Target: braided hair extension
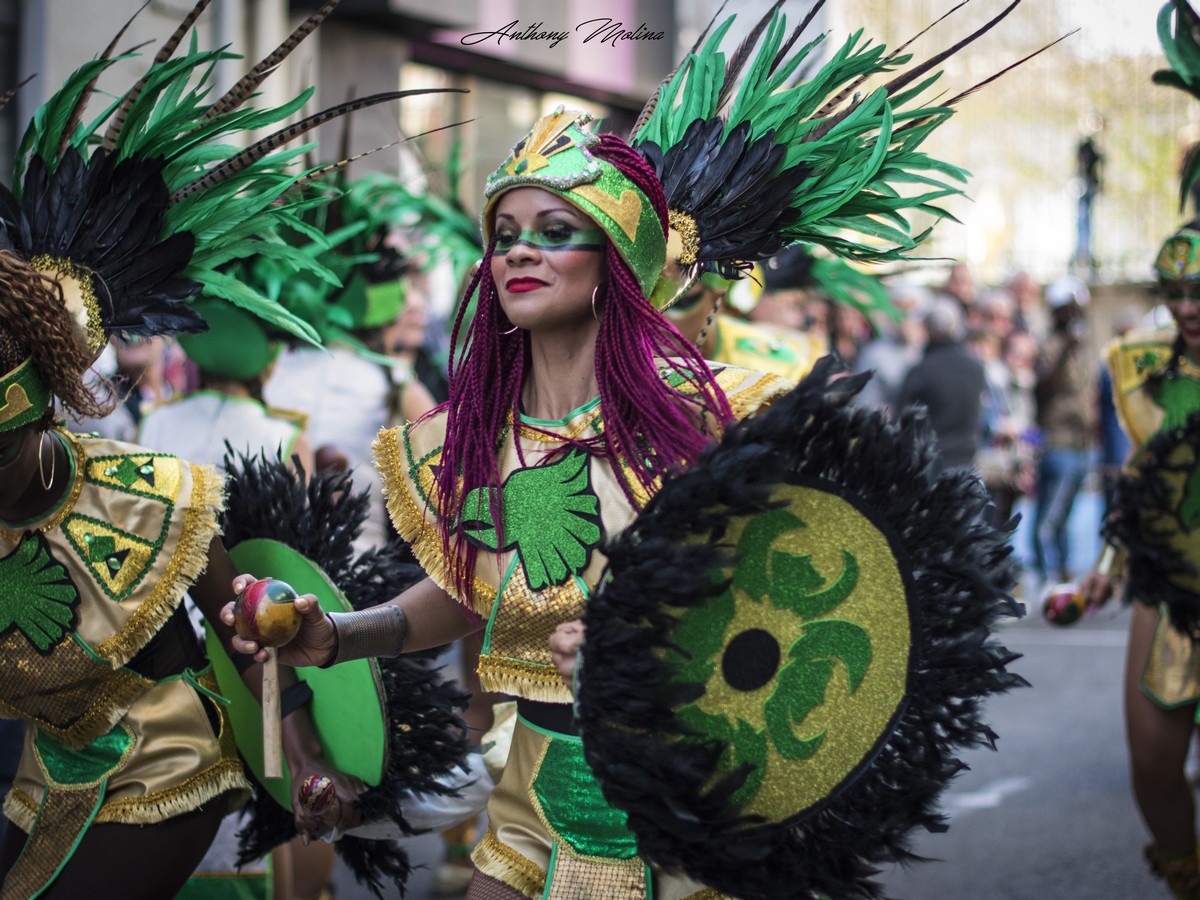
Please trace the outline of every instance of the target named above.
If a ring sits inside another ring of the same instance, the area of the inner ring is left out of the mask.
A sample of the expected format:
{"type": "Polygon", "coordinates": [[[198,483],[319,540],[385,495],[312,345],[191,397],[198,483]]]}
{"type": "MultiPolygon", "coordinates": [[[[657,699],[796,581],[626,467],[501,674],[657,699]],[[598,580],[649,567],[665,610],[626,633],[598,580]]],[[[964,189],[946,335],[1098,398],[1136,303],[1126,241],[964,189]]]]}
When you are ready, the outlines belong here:
{"type": "MultiPolygon", "coordinates": [[[[607,251],[608,284],[596,347],[596,374],[604,420],[604,439],[586,438],[566,442],[608,459],[619,476],[631,472],[638,485],[619,479],[630,502],[638,506],[637,493],[653,494],[668,467],[694,462],[713,435],[705,433],[712,422],[725,425],[733,419],[730,406],[698,352],[644,296],[630,268],[610,242],[607,251]],[[668,385],[659,373],[658,363],[667,360],[686,377],[692,393],[683,394],[668,385]]],[[[464,339],[461,332],[469,304],[462,304],[451,335],[448,401],[429,415],[445,410],[447,418],[441,465],[435,476],[438,515],[443,518],[442,539],[447,558],[452,559],[454,588],[460,597],[470,597],[477,549],[467,541],[464,519],[458,512],[470,490],[487,486],[490,512],[502,547],[503,523],[497,449],[510,413],[516,416],[528,353],[526,331],[513,331],[500,306],[498,292],[488,263],[494,252],[494,236],[464,297],[478,289],[480,298],[464,339]]],[[[666,233],[668,208],[662,188],[647,161],[616,135],[603,134],[593,154],[617,167],[649,198],[666,233]]]]}
{"type": "Polygon", "coordinates": [[[67,409],[79,416],[100,418],[112,411],[117,401],[104,384],[108,396],[98,397],[84,380],[92,361],[73,336],[61,286],[30,267],[12,253],[0,251],[0,371],[9,372],[25,359],[30,358],[49,389],[67,409]]]}

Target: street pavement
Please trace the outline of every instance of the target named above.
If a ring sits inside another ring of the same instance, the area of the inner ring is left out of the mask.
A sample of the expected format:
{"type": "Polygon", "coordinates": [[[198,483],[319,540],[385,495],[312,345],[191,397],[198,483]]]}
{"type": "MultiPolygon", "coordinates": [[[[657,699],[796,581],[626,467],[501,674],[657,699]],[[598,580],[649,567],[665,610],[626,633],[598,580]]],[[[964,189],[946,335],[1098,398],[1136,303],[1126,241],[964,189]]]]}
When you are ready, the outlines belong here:
{"type": "MultiPolygon", "coordinates": [[[[915,835],[913,850],[934,860],[906,868],[889,868],[879,875],[886,896],[907,900],[1147,900],[1169,897],[1165,889],[1148,875],[1140,855],[1147,839],[1129,790],[1120,700],[1128,611],[1111,607],[1066,628],[1047,625],[1036,602],[1038,587],[1027,577],[1022,588],[1030,611],[1024,619],[1004,625],[997,639],[1024,656],[1010,666],[1032,685],[989,701],[985,717],[999,735],[997,752],[976,748],[962,755],[971,768],[953,781],[942,806],[950,824],[947,833],[915,835]]],[[[1072,570],[1086,572],[1098,549],[1099,496],[1089,492],[1081,495],[1072,519],[1072,570]]],[[[427,835],[408,842],[412,860],[425,866],[410,879],[407,896],[413,900],[433,900],[432,881],[440,850],[439,838],[427,835]]],[[[339,900],[368,900],[372,895],[340,872],[337,883],[339,900]]],[[[1015,547],[1024,560],[1030,556],[1028,515],[1016,534],[1015,547]]]]}

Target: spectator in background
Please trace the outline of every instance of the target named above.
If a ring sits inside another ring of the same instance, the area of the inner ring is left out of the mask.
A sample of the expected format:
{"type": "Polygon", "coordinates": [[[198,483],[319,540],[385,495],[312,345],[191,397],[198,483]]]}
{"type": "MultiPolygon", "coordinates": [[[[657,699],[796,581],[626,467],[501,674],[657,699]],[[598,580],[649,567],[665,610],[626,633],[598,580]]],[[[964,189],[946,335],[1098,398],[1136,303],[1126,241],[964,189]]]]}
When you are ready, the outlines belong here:
{"type": "Polygon", "coordinates": [[[1084,342],[1086,334],[1085,310],[1090,298],[1087,287],[1080,279],[1067,275],[1048,284],[1045,299],[1050,310],[1051,330],[1043,344],[1037,367],[1036,395],[1038,424],[1043,434],[1043,447],[1038,472],[1039,489],[1034,518],[1036,571],[1043,581],[1053,577],[1061,582],[1070,582],[1068,522],[1076,497],[1087,475],[1096,434],[1095,369],[1084,342]]]}
{"type": "Polygon", "coordinates": [[[1007,287],[1015,303],[1014,326],[1031,334],[1039,341],[1049,332],[1049,317],[1046,309],[1042,302],[1042,286],[1027,272],[1018,270],[1009,281],[1007,287]]]}
{"type": "Polygon", "coordinates": [[[935,432],[943,469],[974,466],[986,379],[983,364],[963,345],[964,314],[958,302],[947,297],[939,297],[933,300],[924,319],[928,340],[923,356],[910,370],[903,380],[900,392],[901,408],[919,404],[927,408],[930,422],[935,432]]]}
{"type": "Polygon", "coordinates": [[[1012,330],[1004,341],[996,364],[988,368],[990,413],[986,418],[977,460],[980,473],[994,504],[994,523],[1003,524],[1009,520],[1017,500],[1022,496],[1032,494],[1036,486],[1036,454],[1040,438],[1036,426],[1036,407],[1034,398],[1035,368],[1038,347],[1027,332],[1012,330]]]}
{"type": "Polygon", "coordinates": [[[976,283],[969,267],[965,264],[960,263],[952,266],[946,281],[940,289],[941,295],[956,300],[960,305],[964,313],[970,310],[974,305],[977,295],[976,283]]]}
{"type": "Polygon", "coordinates": [[[930,291],[925,287],[903,279],[892,279],[887,286],[890,299],[902,317],[899,323],[881,320],[879,335],[864,346],[855,365],[855,371],[873,371],[873,376],[859,395],[859,400],[867,405],[892,411],[899,409],[899,395],[902,382],[909,369],[919,360],[926,340],[924,317],[931,299],[930,291]]]}

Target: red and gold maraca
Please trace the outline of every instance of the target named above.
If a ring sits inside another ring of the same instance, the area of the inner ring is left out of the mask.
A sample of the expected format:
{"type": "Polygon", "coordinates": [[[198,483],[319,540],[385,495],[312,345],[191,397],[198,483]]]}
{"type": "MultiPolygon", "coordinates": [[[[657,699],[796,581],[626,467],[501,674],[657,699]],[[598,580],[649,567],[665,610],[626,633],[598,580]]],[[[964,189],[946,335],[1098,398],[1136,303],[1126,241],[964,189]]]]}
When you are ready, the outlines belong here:
{"type": "Polygon", "coordinates": [[[320,815],[333,802],[337,800],[336,792],[333,781],[327,776],[311,775],[301,785],[299,791],[299,798],[304,807],[316,815],[320,815]]]}
{"type": "Polygon", "coordinates": [[[1048,588],[1043,594],[1042,611],[1044,618],[1051,624],[1059,626],[1068,626],[1078,621],[1087,610],[1087,603],[1075,583],[1060,583],[1048,588]]]}
{"type": "Polygon", "coordinates": [[[263,762],[264,778],[282,778],[280,696],[276,648],[287,643],[295,637],[300,628],[301,616],[293,602],[298,596],[295,590],[285,582],[267,578],[257,580],[246,586],[237,598],[234,610],[234,626],[240,637],[257,643],[268,650],[268,660],[264,663],[262,687],[263,737],[263,762]]]}

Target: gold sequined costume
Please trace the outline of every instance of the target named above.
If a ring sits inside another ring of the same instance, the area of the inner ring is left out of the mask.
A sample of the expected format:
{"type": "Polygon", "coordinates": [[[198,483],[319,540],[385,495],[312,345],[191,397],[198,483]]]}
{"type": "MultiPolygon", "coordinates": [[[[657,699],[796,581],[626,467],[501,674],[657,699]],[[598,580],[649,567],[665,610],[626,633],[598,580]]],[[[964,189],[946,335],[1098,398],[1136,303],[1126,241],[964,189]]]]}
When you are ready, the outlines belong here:
{"type": "MultiPolygon", "coordinates": [[[[164,632],[181,622],[179,607],[189,584],[204,570],[222,499],[222,480],[213,470],[127,444],[55,431],[55,439],[66,442],[72,462],[71,484],[59,505],[35,521],[0,524],[0,590],[3,596],[3,677],[0,681],[0,713],[29,722],[23,757],[3,810],[9,819],[32,836],[23,855],[4,882],[3,897],[27,896],[54,875],[92,821],[149,825],[195,809],[224,793],[239,801],[247,783],[207,664],[180,664],[172,674],[147,673],[146,654],[179,637],[164,632]]],[[[177,656],[191,661],[190,650],[177,656]]]]}
{"type": "MultiPolygon", "coordinates": [[[[1107,352],[1113,387],[1114,402],[1122,427],[1130,437],[1134,450],[1133,460],[1137,459],[1137,449],[1142,447],[1162,428],[1178,425],[1189,411],[1200,408],[1200,367],[1184,356],[1169,381],[1171,386],[1156,399],[1147,389],[1147,379],[1164,371],[1174,352],[1175,328],[1153,330],[1138,330],[1111,344],[1107,352]]],[[[1163,606],[1159,611],[1159,620],[1142,676],[1142,688],[1153,701],[1166,709],[1200,701],[1200,651],[1187,636],[1173,627],[1163,606]]]]}
{"type": "MultiPolygon", "coordinates": [[[[582,756],[580,739],[569,730],[571,695],[552,662],[547,639],[558,624],[578,618],[606,563],[599,548],[605,537],[627,527],[636,514],[618,479],[637,484],[627,473],[614,471],[606,462],[575,447],[565,449],[560,437],[585,438],[603,431],[603,419],[598,398],[556,421],[522,418],[500,436],[498,462],[505,514],[504,529],[493,527],[486,503],[475,504],[469,493],[461,514],[470,518],[473,542],[478,548],[472,595],[457,599],[488,622],[479,670],[483,688],[520,697],[518,721],[507,765],[488,806],[489,830],[472,857],[480,870],[532,898],[548,897],[643,897],[650,886],[659,900],[719,896],[684,877],[651,869],[637,855],[634,840],[624,825],[624,815],[603,803],[595,781],[582,756]]],[[[375,444],[376,463],[382,472],[391,518],[431,577],[454,596],[451,565],[443,555],[443,521],[431,496],[445,432],[445,415],[438,414],[407,426],[382,432],[375,444]]],[[[725,392],[736,418],[747,416],[787,391],[791,385],[780,377],[738,369],[714,367],[717,383],[725,392]]],[[[661,373],[670,382],[674,373],[666,366],[661,373]]]]}

